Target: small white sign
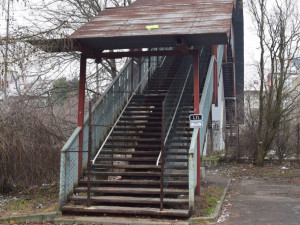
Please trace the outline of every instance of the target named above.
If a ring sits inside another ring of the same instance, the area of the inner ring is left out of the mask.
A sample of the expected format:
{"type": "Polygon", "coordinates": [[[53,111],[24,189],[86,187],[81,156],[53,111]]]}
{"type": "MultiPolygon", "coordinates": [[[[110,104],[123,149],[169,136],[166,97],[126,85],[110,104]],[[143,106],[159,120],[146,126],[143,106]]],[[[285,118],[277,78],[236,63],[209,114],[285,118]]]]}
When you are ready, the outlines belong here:
{"type": "Polygon", "coordinates": [[[190,128],[201,128],[203,127],[203,123],[202,116],[201,114],[193,114],[189,116],[190,124],[190,128]]]}

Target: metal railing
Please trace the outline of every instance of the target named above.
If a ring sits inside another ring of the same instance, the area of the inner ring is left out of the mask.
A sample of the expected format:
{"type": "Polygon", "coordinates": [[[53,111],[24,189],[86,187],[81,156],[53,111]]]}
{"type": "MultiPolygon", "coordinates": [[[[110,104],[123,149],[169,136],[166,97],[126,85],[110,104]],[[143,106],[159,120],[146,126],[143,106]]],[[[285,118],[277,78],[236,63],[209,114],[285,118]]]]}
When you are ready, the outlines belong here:
{"type": "Polygon", "coordinates": [[[143,76],[142,80],[139,83],[128,100],[125,106],[120,114],[112,127],[112,128],[106,137],[102,144],[97,153],[92,161],[92,164],[95,164],[96,159],[97,159],[101,152],[103,148],[107,142],[111,135],[114,130],[114,129],[125,111],[126,110],[128,105],[133,97],[138,93],[139,89],[143,88],[143,84],[146,84],[145,80],[150,78],[155,68],[153,65],[149,68],[148,67],[148,71],[146,72],[148,76],[143,76]]]}
{"type": "MultiPolygon", "coordinates": [[[[188,65],[187,68],[188,71],[183,72],[184,73],[186,72],[186,76],[182,75],[181,71],[177,72],[175,79],[171,85],[167,94],[163,102],[164,111],[163,113],[165,117],[164,122],[164,129],[163,133],[166,134],[163,139],[165,145],[169,136],[178,108],[188,79],[191,71],[192,65],[188,65]],[[182,77],[181,79],[179,78],[182,77]]],[[[158,167],[161,156],[161,151],[157,159],[156,164],[158,167]]],[[[184,61],[183,64],[185,63],[184,61]]]]}
{"type": "MultiPolygon", "coordinates": [[[[215,60],[215,56],[211,56],[211,57],[207,74],[200,102],[200,114],[202,114],[203,122],[203,127],[199,129],[199,128],[193,130],[192,138],[190,143],[189,154],[189,207],[192,208],[194,207],[194,201],[195,189],[197,182],[197,173],[199,168],[197,168],[197,139],[199,131],[200,133],[200,152],[202,155],[205,142],[205,140],[210,111],[211,109],[213,94],[213,85],[214,81],[213,70],[215,60]]],[[[224,46],[219,44],[217,54],[217,65],[218,79],[220,78],[221,72],[221,68],[223,56],[223,50],[224,46]]]]}
{"type": "MultiPolygon", "coordinates": [[[[132,94],[132,90],[136,90],[138,85],[142,91],[146,87],[149,77],[149,71],[154,70],[157,63],[156,57],[147,58],[147,56],[140,61],[141,65],[131,60],[128,61],[115,79],[111,83],[101,97],[92,108],[92,147],[91,145],[92,153],[90,154],[94,155],[96,150],[99,149],[100,144],[102,143],[114,124],[123,108],[129,100],[132,94]],[[139,79],[139,68],[141,68],[141,82],[137,83],[135,80],[139,79]],[[133,75],[134,82],[131,81],[133,75]],[[132,62],[133,64],[133,72],[132,69],[132,62]],[[133,83],[133,87],[131,87],[132,83],[133,83]]],[[[89,116],[85,116],[84,127],[77,127],[62,149],[61,154],[60,181],[60,190],[59,203],[61,208],[68,198],[73,193],[73,189],[78,183],[78,158],[79,136],[80,133],[83,129],[83,144],[82,148],[83,150],[82,165],[83,165],[81,173],[87,167],[88,155],[87,151],[88,147],[89,130],[88,123],[89,116]]]]}
{"type": "Polygon", "coordinates": [[[164,169],[165,171],[165,150],[169,151],[168,148],[165,149],[167,141],[171,135],[170,134],[181,103],[186,86],[191,77],[192,72],[191,57],[189,56],[184,56],[180,66],[170,87],[168,92],[162,104],[162,135],[161,133],[162,146],[161,151],[156,162],[157,166],[161,160],[161,169],[160,192],[160,207],[162,211],[163,209],[164,190],[168,182],[165,178],[164,169]]]}

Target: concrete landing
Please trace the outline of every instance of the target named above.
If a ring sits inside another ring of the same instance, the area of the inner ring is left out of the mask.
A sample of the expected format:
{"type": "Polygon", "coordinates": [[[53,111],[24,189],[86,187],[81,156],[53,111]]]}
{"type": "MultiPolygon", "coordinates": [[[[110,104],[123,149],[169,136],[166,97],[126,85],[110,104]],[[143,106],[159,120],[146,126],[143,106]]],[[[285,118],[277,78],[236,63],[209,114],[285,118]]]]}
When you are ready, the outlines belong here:
{"type": "Polygon", "coordinates": [[[62,218],[58,218],[54,221],[56,225],[57,224],[67,224],[65,225],[71,224],[69,225],[78,224],[92,224],[111,225],[187,225],[190,223],[187,221],[169,220],[149,219],[145,219],[121,217],[101,217],[103,218],[95,217],[60,217],[62,218]]]}
{"type": "Polygon", "coordinates": [[[282,183],[278,183],[265,180],[237,180],[232,183],[231,189],[227,198],[227,205],[225,204],[223,208],[223,213],[218,224],[231,225],[247,225],[251,224],[262,225],[300,225],[300,187],[294,184],[282,183]],[[226,217],[227,218],[222,221],[222,217],[226,217]]]}

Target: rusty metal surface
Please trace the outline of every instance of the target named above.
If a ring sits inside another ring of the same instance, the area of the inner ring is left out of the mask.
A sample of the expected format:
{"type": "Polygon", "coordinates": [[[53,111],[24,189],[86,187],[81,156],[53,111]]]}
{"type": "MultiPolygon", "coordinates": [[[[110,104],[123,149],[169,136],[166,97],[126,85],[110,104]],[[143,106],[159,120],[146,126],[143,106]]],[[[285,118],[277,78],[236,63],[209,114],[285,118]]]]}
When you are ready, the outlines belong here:
{"type": "Polygon", "coordinates": [[[134,4],[128,7],[123,7],[107,9],[103,11],[89,22],[73,33],[69,38],[79,40],[83,42],[85,46],[92,47],[97,50],[137,47],[151,47],[174,46],[176,36],[184,37],[189,45],[197,45],[203,43],[207,43],[222,44],[226,42],[230,34],[232,15],[234,4],[232,0],[219,0],[215,1],[209,0],[187,0],[183,1],[175,0],[137,0],[134,4]],[[159,29],[147,30],[145,27],[149,25],[159,25],[159,29]]]}
{"type": "Polygon", "coordinates": [[[138,0],[131,4],[131,6],[141,5],[145,6],[154,5],[160,5],[175,4],[179,5],[188,4],[222,4],[227,3],[234,4],[235,6],[236,1],[232,0],[183,0],[185,1],[181,0],[138,0]]]}
{"type": "Polygon", "coordinates": [[[154,5],[150,7],[130,7],[111,9],[105,10],[70,36],[72,38],[118,37],[135,36],[168,35],[173,35],[209,33],[227,33],[229,36],[233,5],[231,4],[225,3],[223,4],[198,4],[166,5],[154,5]],[[160,29],[146,30],[145,26],[154,24],[159,25],[160,29]]]}
{"type": "Polygon", "coordinates": [[[130,6],[106,9],[67,38],[55,40],[29,40],[30,43],[48,52],[81,51],[85,49],[89,51],[92,50],[96,52],[112,49],[151,48],[166,47],[173,47],[177,45],[176,38],[181,36],[188,46],[194,46],[208,44],[227,44],[230,36],[233,9],[235,0],[138,0],[130,6]],[[147,30],[147,25],[159,25],[159,29],[147,30]]]}

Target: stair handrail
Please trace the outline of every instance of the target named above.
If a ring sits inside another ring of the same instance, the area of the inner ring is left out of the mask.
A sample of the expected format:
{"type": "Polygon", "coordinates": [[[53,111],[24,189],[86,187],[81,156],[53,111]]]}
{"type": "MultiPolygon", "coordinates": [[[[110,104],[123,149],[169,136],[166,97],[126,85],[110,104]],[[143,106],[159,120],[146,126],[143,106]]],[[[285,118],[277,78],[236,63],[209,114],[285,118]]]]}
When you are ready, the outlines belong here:
{"type": "MultiPolygon", "coordinates": [[[[148,76],[144,76],[139,83],[129,99],[118,117],[104,141],[99,149],[97,153],[92,161],[93,166],[94,165],[96,160],[100,154],[104,146],[110,137],[113,131],[123,114],[127,108],[127,107],[132,99],[139,89],[141,85],[146,77],[148,78],[148,76]]],[[[166,56],[165,55],[160,63],[160,65],[151,65],[147,72],[148,73],[150,73],[153,68],[156,67],[160,67],[164,62],[166,58],[166,56]]]]}
{"type": "MultiPolygon", "coordinates": [[[[177,113],[181,100],[186,86],[186,84],[191,73],[189,72],[191,72],[192,64],[191,64],[188,71],[184,84],[182,88],[180,96],[178,102],[176,106],[175,111],[172,118],[171,122],[166,135],[164,141],[164,145],[166,144],[169,134],[173,125],[173,123],[177,113]]],[[[162,151],[160,151],[160,153],[158,157],[156,162],[156,166],[160,165],[159,164],[159,162],[161,158],[162,151]]]]}
{"type": "MultiPolygon", "coordinates": [[[[214,56],[211,56],[206,78],[200,101],[199,108],[200,114],[204,115],[203,116],[203,128],[197,128],[193,129],[192,137],[191,139],[189,151],[189,163],[188,161],[189,167],[189,208],[194,208],[194,195],[197,179],[197,156],[196,158],[197,152],[197,145],[198,135],[200,131],[200,155],[203,151],[203,147],[208,121],[209,113],[212,102],[213,92],[213,83],[214,81],[213,70],[215,58],[214,56]],[[201,132],[201,130],[205,132],[201,132]]],[[[217,78],[219,80],[222,67],[221,68],[222,63],[223,53],[224,48],[222,44],[218,46],[217,69],[218,74],[217,78]]]]}

